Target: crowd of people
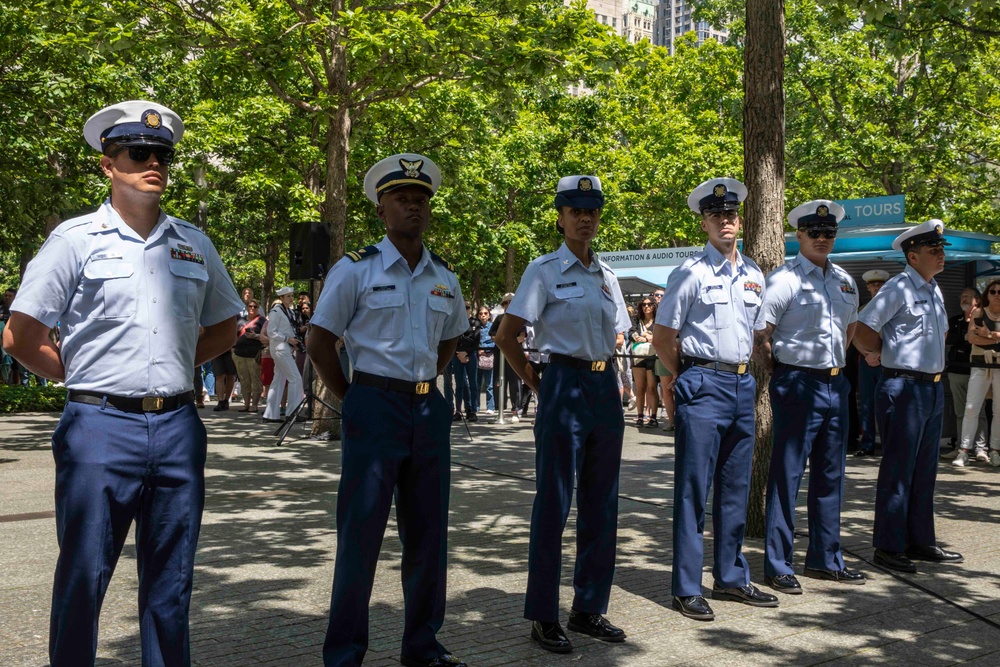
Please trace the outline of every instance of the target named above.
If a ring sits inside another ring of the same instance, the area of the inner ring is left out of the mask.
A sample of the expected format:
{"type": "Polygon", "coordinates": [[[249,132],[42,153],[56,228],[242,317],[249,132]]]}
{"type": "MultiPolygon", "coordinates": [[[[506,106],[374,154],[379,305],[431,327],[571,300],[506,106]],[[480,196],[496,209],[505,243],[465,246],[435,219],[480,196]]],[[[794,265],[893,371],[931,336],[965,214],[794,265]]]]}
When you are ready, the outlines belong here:
{"type": "Polygon", "coordinates": [[[436,638],[445,620],[450,486],[450,430],[455,421],[479,419],[481,383],[486,385],[486,411],[507,409],[517,422],[535,398],[535,496],[531,514],[524,616],[530,637],[545,651],[568,654],[574,647],[561,622],[560,593],[563,535],[576,491],[576,555],[567,630],[616,644],[628,637],[606,617],[614,581],[619,480],[627,408],[637,407],[636,427],[663,427],[675,429],[670,603],[682,616],[704,622],[716,618],[703,590],[706,509],[712,496],[712,600],[769,608],[806,590],[795,574],[848,586],[864,585],[867,576],[845,564],[839,535],[850,421],[850,380],[844,371],[852,345],[869,368],[880,367],[873,411],[882,447],[872,526],[873,562],[886,570],[916,572],[916,562],[961,563],[962,554],[939,547],[934,522],[934,493],[944,410],[943,370],[968,363],[968,378],[948,380],[966,391],[955,464],[999,460],[1000,427],[982,442],[980,412],[994,381],[1000,338],[1000,280],[963,298],[968,352],[945,352],[949,323],[936,277],[945,267],[945,225],[936,219],[906,228],[892,243],[907,264],[899,275],[865,275],[872,298],[863,310],[852,276],[829,259],[845,209],[829,199],[812,199],[788,213],[800,252],[766,276],[737,246],[747,188],[735,178],[709,178],[687,197],[708,241],[630,314],[613,270],[592,250],[605,202],[599,176],[583,174],[559,178],[553,203],[561,246],[529,263],[515,292],[503,295],[498,314],[465,300],[453,265],[423,245],[442,173],[428,157],[407,152],[383,159],[367,170],[363,187],[387,233],[378,243],[346,254],[330,271],[315,307],[281,287],[266,315],[250,289],[240,299],[211,240],[196,226],[162,212],[160,203],[183,124],[175,112],[151,101],[129,101],[98,111],[85,123],[84,134],[110,183],[111,195],[96,211],[59,224],[29,265],[3,331],[3,347],[29,371],[66,384],[67,403],[53,437],[58,555],[50,615],[50,659],[53,667],[95,663],[101,602],[133,521],[137,522],[138,600],[143,665],[191,665],[189,619],[196,549],[205,496],[206,430],[199,416],[204,364],[210,363],[220,412],[228,410],[238,381],[247,413],[266,401],[265,422],[292,413],[303,399],[302,371],[307,356],[320,380],[342,403],[343,432],[336,514],[337,544],[328,626],[322,652],[325,667],[359,667],[369,646],[369,605],[383,537],[393,505],[402,544],[403,630],[400,661],[405,667],[468,667],[436,638]],[[772,371],[773,451],[766,488],[765,591],[753,583],[743,547],[756,425],[756,384],[750,359],[772,371]],[[795,554],[795,501],[808,468],[807,545],[800,571],[795,554]]]}

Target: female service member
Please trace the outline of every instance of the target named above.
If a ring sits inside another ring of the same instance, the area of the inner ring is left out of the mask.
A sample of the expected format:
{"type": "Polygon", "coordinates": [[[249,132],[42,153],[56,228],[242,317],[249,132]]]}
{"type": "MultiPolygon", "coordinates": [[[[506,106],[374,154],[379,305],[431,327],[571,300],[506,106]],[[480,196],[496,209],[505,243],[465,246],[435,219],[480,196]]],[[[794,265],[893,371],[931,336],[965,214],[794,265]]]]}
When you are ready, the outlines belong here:
{"type": "Polygon", "coordinates": [[[573,647],[559,623],[559,590],[562,534],[571,505],[574,475],[577,470],[578,548],[574,578],[575,595],[567,628],[609,642],[624,642],[625,633],[605,620],[615,562],[618,481],[625,420],[611,357],[631,323],[614,273],[591,251],[590,243],[598,233],[604,200],[599,179],[593,176],[570,176],[560,179],[554,204],[558,211],[556,226],[566,239],[558,250],[530,262],[497,333],[496,342],[518,376],[539,396],[534,432],[536,445],[536,494],[532,515],[525,617],[532,621],[531,637],[545,649],[556,653],[569,653],[573,647]],[[527,323],[535,327],[537,349],[551,359],[542,380],[526,359],[516,337],[527,323]]]}

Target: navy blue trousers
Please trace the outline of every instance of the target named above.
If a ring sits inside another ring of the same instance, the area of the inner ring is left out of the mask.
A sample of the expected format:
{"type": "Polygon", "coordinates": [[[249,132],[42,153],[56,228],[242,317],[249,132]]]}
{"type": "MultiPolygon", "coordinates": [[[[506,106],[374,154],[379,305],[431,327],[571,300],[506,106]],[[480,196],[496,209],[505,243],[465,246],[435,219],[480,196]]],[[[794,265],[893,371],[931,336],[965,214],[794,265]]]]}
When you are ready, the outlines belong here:
{"type": "Polygon", "coordinates": [[[755,400],[756,382],[750,374],[739,375],[692,366],[681,374],[675,385],[676,408],[673,539],[672,594],[680,597],[702,595],[703,534],[709,490],[713,490],[714,580],[725,588],[745,586],[750,580],[748,564],[742,553],[755,433],[755,400]]]}
{"type": "Polygon", "coordinates": [[[870,367],[862,354],[858,361],[858,378],[859,412],[861,427],[859,449],[868,452],[874,452],[876,432],[876,387],[881,377],[881,367],[870,367]]]}
{"type": "Polygon", "coordinates": [[[53,452],[56,468],[55,505],[59,554],[54,581],[50,633],[50,658],[52,667],[95,665],[99,616],[105,593],[132,523],[136,522],[137,559],[139,579],[138,604],[143,667],[186,666],[190,664],[189,613],[194,559],[204,503],[204,471],[207,436],[193,403],[164,414],[131,414],[112,408],[68,402],[53,436],[53,452]]]}
{"type": "Polygon", "coordinates": [[[801,371],[779,367],[771,379],[769,390],[774,417],[773,448],[767,488],[766,513],[765,575],[793,574],[794,520],[796,499],[807,463],[811,469],[807,501],[809,540],[805,561],[806,567],[837,572],[844,568],[840,537],[840,524],[847,440],[849,428],[848,404],[849,380],[842,374],[827,380],[801,371]]]}
{"type": "Polygon", "coordinates": [[[450,448],[451,406],[436,389],[423,396],[352,384],[343,401],[342,469],[337,502],[337,549],[329,623],[323,650],[325,667],[357,666],[362,664],[369,642],[369,606],[376,566],[391,506],[395,497],[398,533],[403,547],[401,571],[404,600],[404,628],[401,654],[409,658],[431,660],[446,651],[435,639],[444,619],[446,596],[447,531],[450,475],[450,448]]]}
{"type": "Polygon", "coordinates": [[[559,590],[561,573],[562,537],[572,502],[575,476],[577,484],[577,550],[574,574],[574,611],[606,614],[614,574],[617,526],[619,473],[624,431],[624,418],[613,367],[610,363],[605,371],[598,373],[553,363],[548,365],[541,378],[537,414],[534,427],[536,451],[536,492],[531,519],[528,580],[524,616],[533,621],[554,622],[559,621],[559,590]]]}
{"type": "Polygon", "coordinates": [[[901,377],[889,378],[882,377],[877,388],[877,405],[883,442],[883,453],[877,481],[873,544],[876,548],[892,552],[902,552],[908,547],[931,546],[936,544],[933,504],[943,420],[943,383],[922,382],[901,377]]]}

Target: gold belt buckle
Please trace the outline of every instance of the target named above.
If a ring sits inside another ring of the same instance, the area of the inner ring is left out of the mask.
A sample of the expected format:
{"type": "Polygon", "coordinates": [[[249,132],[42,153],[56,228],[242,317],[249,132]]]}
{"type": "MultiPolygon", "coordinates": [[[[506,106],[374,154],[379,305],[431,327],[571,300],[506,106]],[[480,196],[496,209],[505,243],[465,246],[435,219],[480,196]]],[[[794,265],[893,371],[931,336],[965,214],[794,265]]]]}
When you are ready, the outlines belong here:
{"type": "Polygon", "coordinates": [[[604,372],[606,365],[606,361],[592,361],[591,371],[596,372],[604,372]]]}
{"type": "Polygon", "coordinates": [[[415,394],[420,395],[427,395],[430,391],[430,382],[417,382],[415,385],[415,394]]]}
{"type": "Polygon", "coordinates": [[[142,408],[144,412],[152,412],[162,409],[164,400],[163,397],[155,396],[147,396],[142,398],[142,408]]]}
{"type": "Polygon", "coordinates": [[[745,363],[742,363],[738,365],[737,374],[740,375],[745,374],[747,371],[747,366],[749,366],[745,363]]]}
{"type": "Polygon", "coordinates": [[[835,367],[831,369],[830,375],[831,377],[835,377],[839,375],[841,370],[839,367],[835,367]]]}
{"type": "Polygon", "coordinates": [[[941,374],[939,373],[935,375],[933,381],[934,383],[938,383],[941,379],[941,374]]]}

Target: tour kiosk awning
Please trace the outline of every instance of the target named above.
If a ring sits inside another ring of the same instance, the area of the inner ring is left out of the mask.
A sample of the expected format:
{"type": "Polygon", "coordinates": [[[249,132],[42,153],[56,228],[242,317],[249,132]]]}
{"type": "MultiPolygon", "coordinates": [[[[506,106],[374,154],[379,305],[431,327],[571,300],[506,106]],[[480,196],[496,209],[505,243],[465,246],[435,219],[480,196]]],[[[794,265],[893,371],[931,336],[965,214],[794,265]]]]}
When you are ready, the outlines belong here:
{"type": "MultiPolygon", "coordinates": [[[[904,197],[900,196],[840,201],[849,215],[843,220],[830,259],[851,273],[859,285],[863,286],[862,273],[875,268],[885,269],[892,276],[902,271],[905,266],[903,252],[892,250],[892,240],[910,226],[904,223],[904,197]]],[[[946,270],[935,278],[942,288],[949,311],[958,312],[958,295],[964,286],[982,283],[991,275],[1000,275],[1000,255],[993,253],[995,244],[1000,244],[1000,237],[983,233],[946,229],[945,237],[951,246],[946,247],[946,270]]],[[[670,273],[688,258],[702,250],[703,246],[598,253],[600,258],[611,266],[621,281],[635,279],[661,287],[666,285],[670,273]]],[[[785,233],[786,261],[798,255],[799,245],[794,232],[785,233]]],[[[867,291],[861,290],[863,304],[868,300],[867,291]]]]}

